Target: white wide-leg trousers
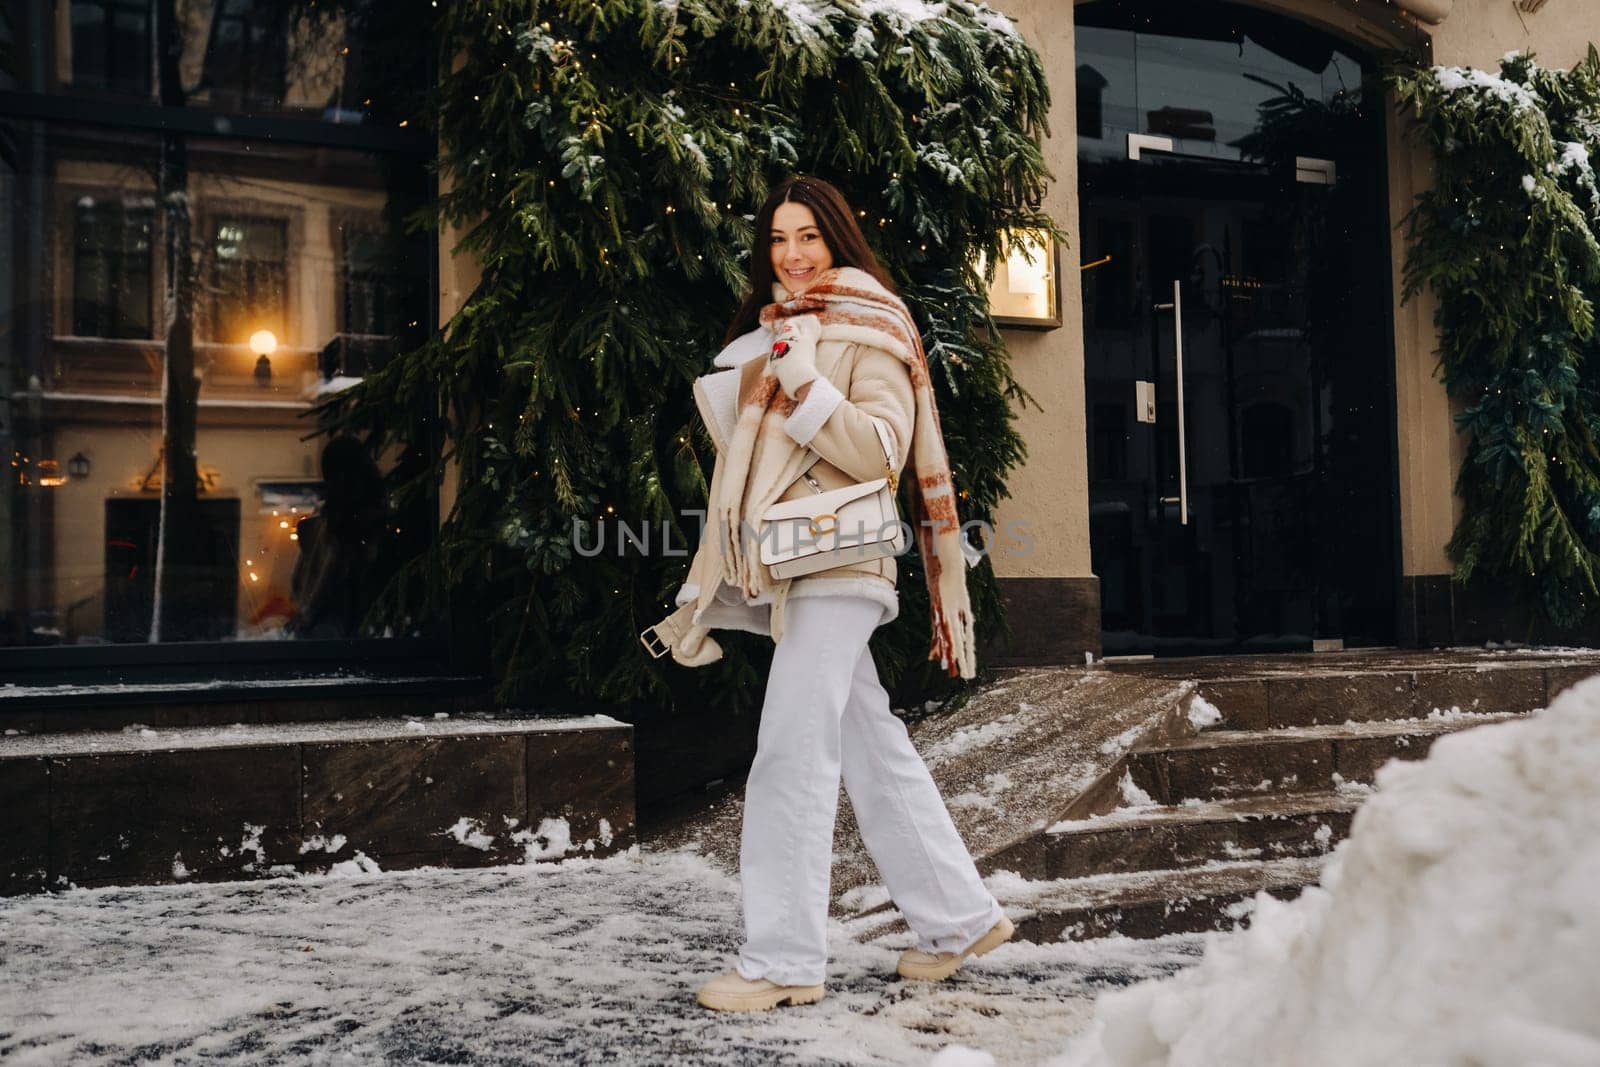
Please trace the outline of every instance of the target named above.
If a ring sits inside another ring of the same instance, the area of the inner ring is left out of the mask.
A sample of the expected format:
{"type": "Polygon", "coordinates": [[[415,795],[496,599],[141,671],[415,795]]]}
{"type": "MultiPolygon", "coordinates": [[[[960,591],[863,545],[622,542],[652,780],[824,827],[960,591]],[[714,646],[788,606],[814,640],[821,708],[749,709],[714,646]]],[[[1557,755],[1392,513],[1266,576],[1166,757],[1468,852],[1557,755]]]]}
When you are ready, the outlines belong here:
{"type": "Polygon", "coordinates": [[[783,636],[775,649],[759,728],[757,752],[747,781],[741,847],[741,878],[746,935],[737,969],[747,980],[765,978],[783,985],[822,985],[827,963],[826,931],[835,820],[841,774],[865,845],[922,950],[939,952],[964,950],[1002,918],[1002,911],[981,880],[926,767],[909,740],[905,726],[891,711],[867,643],[883,612],[880,604],[858,596],[789,599],[783,636]]]}

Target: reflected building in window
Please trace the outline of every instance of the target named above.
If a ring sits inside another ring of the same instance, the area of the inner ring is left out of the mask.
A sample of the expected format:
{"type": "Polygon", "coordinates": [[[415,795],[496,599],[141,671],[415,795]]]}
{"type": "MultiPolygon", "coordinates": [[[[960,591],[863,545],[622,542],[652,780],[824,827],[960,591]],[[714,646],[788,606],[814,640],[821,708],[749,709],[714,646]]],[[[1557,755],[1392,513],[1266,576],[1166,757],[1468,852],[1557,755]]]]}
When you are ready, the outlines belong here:
{"type": "MultiPolygon", "coordinates": [[[[380,5],[345,4],[329,15],[309,5],[253,0],[174,5],[182,38],[170,70],[161,66],[158,0],[59,0],[31,5],[17,27],[20,87],[50,102],[45,114],[0,120],[9,145],[0,182],[7,204],[4,238],[15,252],[1,280],[11,299],[0,361],[1,428],[12,469],[0,498],[0,520],[9,531],[0,565],[0,645],[149,641],[160,613],[155,572],[163,534],[182,543],[182,624],[159,627],[161,640],[271,639],[291,635],[300,524],[323,498],[315,404],[427,334],[432,243],[403,235],[401,219],[428,202],[427,142],[397,139],[383,109],[394,105],[364,59],[377,34],[396,33],[380,5]],[[162,519],[163,448],[168,440],[186,441],[196,463],[196,488],[181,531],[162,519]],[[197,391],[192,428],[175,427],[162,381],[169,348],[192,351],[197,391]],[[193,272],[183,308],[170,307],[176,267],[186,258],[193,272]],[[95,108],[118,107],[131,121],[104,123],[95,108]],[[234,115],[256,122],[248,138],[233,131],[234,115]],[[174,220],[173,196],[182,197],[188,233],[174,220]]],[[[385,56],[411,55],[379,74],[426,85],[423,42],[385,39],[385,56]]]]}

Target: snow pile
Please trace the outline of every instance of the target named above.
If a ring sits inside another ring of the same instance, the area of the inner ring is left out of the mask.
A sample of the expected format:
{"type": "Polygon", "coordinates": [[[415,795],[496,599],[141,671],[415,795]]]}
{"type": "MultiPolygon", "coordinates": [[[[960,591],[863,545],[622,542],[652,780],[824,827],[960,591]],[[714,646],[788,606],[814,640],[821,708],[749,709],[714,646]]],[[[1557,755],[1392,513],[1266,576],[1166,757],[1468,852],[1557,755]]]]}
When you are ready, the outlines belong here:
{"type": "Polygon", "coordinates": [[[1600,1065],[1600,773],[1600,677],[1582,682],[1532,718],[1475,728],[1439,739],[1426,762],[1389,764],[1318,886],[1290,904],[1260,897],[1250,929],[1214,937],[1200,965],[1164,981],[1146,983],[1102,998],[1092,1027],[1070,1047],[1058,1066],[1248,1064],[1355,1065],[1408,1063],[1567,1067],[1600,1065]]]}
{"type": "Polygon", "coordinates": [[[1218,724],[1222,722],[1222,715],[1219,709],[1208,701],[1197,692],[1191,699],[1187,715],[1189,723],[1197,730],[1205,729],[1218,724]]]}
{"type": "MultiPolygon", "coordinates": [[[[510,838],[525,849],[525,862],[529,863],[560,858],[575,850],[568,819],[547,817],[542,819],[538,827],[531,831],[524,829],[513,833],[510,838]]],[[[594,843],[592,839],[584,843],[585,850],[593,851],[594,843]]],[[[609,824],[603,827],[603,833],[609,834],[609,824]]]]}
{"type": "Polygon", "coordinates": [[[1125,771],[1119,783],[1119,792],[1123,808],[1149,808],[1157,806],[1155,799],[1134,781],[1129,771],[1125,771]]]}
{"type": "Polygon", "coordinates": [[[495,837],[491,834],[485,833],[479,820],[464,816],[443,832],[461,845],[478,849],[487,852],[493,847],[495,837]]]}

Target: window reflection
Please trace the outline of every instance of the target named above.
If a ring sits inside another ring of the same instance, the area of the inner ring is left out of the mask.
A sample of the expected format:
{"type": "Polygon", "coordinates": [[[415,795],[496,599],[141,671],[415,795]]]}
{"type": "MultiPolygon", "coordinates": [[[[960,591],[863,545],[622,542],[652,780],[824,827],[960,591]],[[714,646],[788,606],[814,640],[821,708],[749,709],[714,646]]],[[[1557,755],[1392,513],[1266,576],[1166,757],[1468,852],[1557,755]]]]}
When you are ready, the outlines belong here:
{"type": "Polygon", "coordinates": [[[396,529],[388,510],[382,473],[364,448],[352,438],[336,437],[323,448],[320,459],[321,489],[314,514],[291,521],[279,518],[276,528],[286,531],[297,547],[291,572],[290,614],[286,624],[291,635],[305,637],[338,638],[358,635],[364,616],[398,566],[396,529]]]}
{"type": "Polygon", "coordinates": [[[30,91],[92,97],[112,96],[224,112],[287,116],[327,122],[388,125],[416,116],[416,100],[427,88],[427,46],[416,11],[430,6],[417,0],[344,0],[334,3],[301,0],[38,0],[26,5],[11,5],[16,38],[17,83],[30,91]],[[177,40],[168,81],[163,82],[159,13],[169,3],[174,14],[177,40]]]}
{"type": "Polygon", "coordinates": [[[79,336],[114,338],[147,338],[151,336],[152,229],[154,222],[154,205],[149,197],[97,199],[87,194],[75,203],[72,306],[73,333],[79,336]]]}
{"type": "MultiPolygon", "coordinates": [[[[212,16],[205,56],[205,86],[212,107],[246,110],[281,107],[285,103],[289,38],[289,17],[285,4],[252,0],[220,0],[212,16]]],[[[329,55],[323,66],[337,66],[337,62],[329,55]]]]}
{"type": "Polygon", "coordinates": [[[72,82],[81,87],[127,94],[146,95],[151,91],[152,0],[73,0],[70,6],[72,82]]]}
{"type": "MultiPolygon", "coordinates": [[[[349,456],[336,457],[331,477],[307,414],[330,390],[347,387],[422,335],[428,248],[385,222],[395,195],[415,196],[415,189],[390,191],[378,159],[355,153],[273,150],[304,179],[255,173],[253,155],[224,144],[190,143],[191,255],[196,266],[191,333],[198,390],[193,431],[196,489],[184,547],[184,624],[165,640],[356,636],[355,610],[392,571],[393,552],[352,552],[352,537],[375,551],[393,537],[354,536],[356,521],[379,532],[392,527],[372,497],[373,473],[393,466],[368,458],[364,481],[349,474],[349,456]],[[302,522],[330,507],[329,534],[306,537],[302,522]],[[310,572],[296,570],[303,555],[318,557],[310,572]],[[307,615],[306,596],[324,605],[307,615]]],[[[174,321],[160,316],[173,234],[153,195],[159,139],[28,126],[18,142],[41,149],[27,164],[49,180],[8,182],[11,204],[22,229],[47,235],[12,276],[14,329],[3,375],[17,419],[12,444],[14,481],[7,488],[14,524],[12,574],[0,603],[10,641],[149,641],[155,612],[164,446],[171,414],[163,399],[162,371],[174,321]],[[61,471],[72,456],[84,456],[87,472],[72,478],[61,471]]]]}
{"type": "MultiPolygon", "coordinates": [[[[315,406],[426,336],[433,246],[426,236],[404,234],[400,221],[429,201],[424,157],[300,145],[294,139],[183,138],[153,120],[146,129],[0,119],[0,242],[16,254],[0,258],[0,439],[10,476],[0,480],[0,644],[33,644],[354,637],[400,557],[424,547],[433,516],[394,514],[387,490],[405,456],[367,454],[362,443],[316,435],[315,406]],[[192,366],[193,399],[164,381],[168,366],[192,366]],[[168,299],[182,263],[193,265],[185,301],[168,299]]],[[[370,75],[396,78],[416,70],[427,47],[383,5],[339,4],[337,16],[279,0],[176,4],[182,21],[181,105],[330,121],[362,121],[394,100],[375,95],[370,75]],[[380,71],[364,61],[376,27],[390,64],[380,71]]],[[[18,24],[23,85],[53,93],[136,96],[160,104],[152,0],[61,0],[30,5],[18,24]]]]}
{"type": "Polygon", "coordinates": [[[1079,95],[1079,152],[1088,161],[1127,159],[1128,133],[1172,137],[1177,153],[1234,161],[1251,158],[1249,139],[1258,132],[1264,104],[1289,93],[1318,104],[1359,97],[1363,78],[1361,61],[1311,29],[1254,9],[1214,3],[1151,6],[1118,0],[1100,0],[1075,8],[1079,95]]]}
{"type": "Polygon", "coordinates": [[[209,286],[211,293],[210,339],[235,344],[244,342],[263,329],[284,338],[288,282],[286,220],[224,216],[213,225],[212,253],[209,286]]]}

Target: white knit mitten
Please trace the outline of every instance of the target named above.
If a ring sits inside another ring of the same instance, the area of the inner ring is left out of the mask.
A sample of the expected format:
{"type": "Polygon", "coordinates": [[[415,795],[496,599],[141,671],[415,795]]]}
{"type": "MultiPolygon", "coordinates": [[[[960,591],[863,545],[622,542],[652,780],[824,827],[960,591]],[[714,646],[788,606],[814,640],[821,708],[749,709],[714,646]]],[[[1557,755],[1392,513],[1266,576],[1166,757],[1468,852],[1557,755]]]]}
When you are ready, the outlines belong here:
{"type": "Polygon", "coordinates": [[[775,327],[774,353],[769,356],[769,368],[777,378],[786,395],[794,399],[799,390],[818,376],[815,360],[816,346],[821,330],[820,320],[814,315],[800,315],[785,319],[775,327]],[[782,355],[777,354],[778,348],[786,348],[782,355]]]}

